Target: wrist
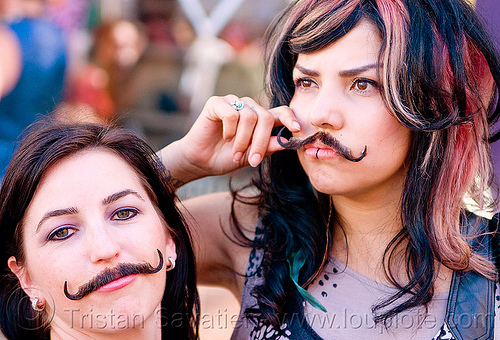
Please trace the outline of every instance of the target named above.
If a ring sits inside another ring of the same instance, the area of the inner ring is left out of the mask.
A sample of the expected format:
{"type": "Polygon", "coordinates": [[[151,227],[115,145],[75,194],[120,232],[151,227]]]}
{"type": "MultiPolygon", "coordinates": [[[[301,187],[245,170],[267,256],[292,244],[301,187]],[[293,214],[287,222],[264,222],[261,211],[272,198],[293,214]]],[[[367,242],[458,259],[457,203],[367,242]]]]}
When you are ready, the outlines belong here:
{"type": "Polygon", "coordinates": [[[205,176],[205,175],[201,173],[200,169],[192,165],[182,151],[181,145],[181,141],[174,141],[163,148],[157,153],[166,170],[172,185],[177,189],[185,184],[205,176]]]}

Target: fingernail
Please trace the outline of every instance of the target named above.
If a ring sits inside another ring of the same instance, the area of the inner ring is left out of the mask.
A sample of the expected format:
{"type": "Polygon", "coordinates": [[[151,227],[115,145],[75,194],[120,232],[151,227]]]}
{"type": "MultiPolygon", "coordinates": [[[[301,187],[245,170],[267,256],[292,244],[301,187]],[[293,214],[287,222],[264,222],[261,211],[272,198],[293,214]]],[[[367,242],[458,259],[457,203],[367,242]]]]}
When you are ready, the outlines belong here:
{"type": "Polygon", "coordinates": [[[234,154],[233,158],[233,162],[238,163],[241,159],[243,155],[243,153],[241,152],[236,152],[238,153],[234,154]]]}
{"type": "Polygon", "coordinates": [[[227,138],[224,140],[228,143],[232,141],[232,137],[228,138],[227,138]]]}
{"type": "Polygon", "coordinates": [[[249,164],[253,167],[259,166],[258,165],[260,162],[262,158],[260,154],[254,154],[251,158],[249,163],[251,163],[249,164]]]}
{"type": "Polygon", "coordinates": [[[300,131],[300,127],[301,128],[299,123],[295,121],[294,121],[292,125],[297,131],[300,131]]]}

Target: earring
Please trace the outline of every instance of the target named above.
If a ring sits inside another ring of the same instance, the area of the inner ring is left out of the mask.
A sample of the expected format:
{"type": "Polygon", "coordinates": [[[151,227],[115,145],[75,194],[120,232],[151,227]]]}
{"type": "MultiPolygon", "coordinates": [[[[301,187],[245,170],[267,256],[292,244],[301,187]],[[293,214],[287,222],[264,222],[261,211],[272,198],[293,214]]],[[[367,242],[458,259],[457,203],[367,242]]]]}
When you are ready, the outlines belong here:
{"type": "Polygon", "coordinates": [[[175,268],[176,264],[176,262],[174,258],[170,256],[169,255],[168,259],[170,263],[170,265],[167,269],[167,271],[173,270],[175,268]]]}
{"type": "Polygon", "coordinates": [[[32,309],[37,312],[39,312],[43,311],[45,307],[45,303],[41,301],[40,300],[38,297],[35,297],[31,302],[32,309]]]}

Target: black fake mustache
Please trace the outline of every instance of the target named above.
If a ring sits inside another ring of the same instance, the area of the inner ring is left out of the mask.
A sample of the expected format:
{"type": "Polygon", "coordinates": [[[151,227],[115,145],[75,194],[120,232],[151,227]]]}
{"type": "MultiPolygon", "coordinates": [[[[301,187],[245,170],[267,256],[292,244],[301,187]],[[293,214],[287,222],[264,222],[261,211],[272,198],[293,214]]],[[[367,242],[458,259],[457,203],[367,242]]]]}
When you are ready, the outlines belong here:
{"type": "Polygon", "coordinates": [[[287,141],[289,142],[284,142],[281,140],[283,131],[287,128],[284,125],[280,130],[277,135],[277,140],[280,145],[286,149],[293,150],[297,150],[304,146],[304,145],[312,143],[317,140],[332,148],[342,156],[348,160],[354,162],[359,162],[366,156],[367,148],[366,144],[363,151],[359,157],[355,158],[352,154],[351,149],[341,143],[334,137],[330,135],[323,131],[319,131],[312,135],[303,139],[292,137],[287,141]]]}
{"type": "Polygon", "coordinates": [[[155,269],[151,264],[147,263],[134,264],[128,263],[119,263],[116,267],[111,269],[107,268],[105,269],[95,277],[87,283],[79,287],[77,293],[73,294],[69,293],[67,287],[67,280],[64,284],[64,293],[67,298],[71,300],[79,300],[103,286],[119,278],[135,274],[153,274],[159,272],[163,266],[163,256],[160,250],[157,249],[160,260],[158,265],[155,269]]]}

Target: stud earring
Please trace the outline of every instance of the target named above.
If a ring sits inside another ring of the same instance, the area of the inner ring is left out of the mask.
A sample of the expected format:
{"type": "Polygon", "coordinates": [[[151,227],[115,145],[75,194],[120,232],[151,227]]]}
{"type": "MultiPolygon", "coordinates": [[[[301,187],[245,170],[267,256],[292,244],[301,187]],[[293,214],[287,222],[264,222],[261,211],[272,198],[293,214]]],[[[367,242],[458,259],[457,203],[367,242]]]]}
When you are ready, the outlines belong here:
{"type": "Polygon", "coordinates": [[[170,263],[170,265],[167,269],[167,271],[173,270],[175,268],[176,264],[176,262],[174,258],[170,256],[169,255],[168,259],[170,263]]]}
{"type": "Polygon", "coordinates": [[[45,303],[41,301],[38,297],[35,297],[31,302],[32,309],[37,312],[39,312],[43,311],[45,307],[45,303]]]}

